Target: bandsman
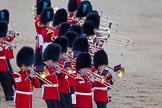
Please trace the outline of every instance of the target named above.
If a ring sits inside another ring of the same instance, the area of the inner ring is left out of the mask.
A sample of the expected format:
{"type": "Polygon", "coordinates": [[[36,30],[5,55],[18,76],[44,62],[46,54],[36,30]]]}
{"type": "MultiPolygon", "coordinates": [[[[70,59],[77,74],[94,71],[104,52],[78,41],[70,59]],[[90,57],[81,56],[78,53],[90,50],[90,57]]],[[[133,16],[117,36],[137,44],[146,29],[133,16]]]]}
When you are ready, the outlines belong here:
{"type": "Polygon", "coordinates": [[[60,45],[62,49],[62,52],[61,52],[59,61],[57,62],[60,68],[62,68],[62,72],[64,73],[59,74],[58,77],[59,88],[60,100],[60,106],[63,108],[71,108],[72,106],[70,94],[70,90],[69,81],[68,82],[69,77],[74,77],[72,76],[68,73],[68,69],[70,69],[70,65],[69,67],[64,66],[66,65],[66,63],[70,62],[70,61],[67,55],[67,49],[68,41],[67,37],[63,36],[58,36],[60,37],[57,37],[53,43],[56,43],[60,45]]]}
{"type": "Polygon", "coordinates": [[[80,53],[76,60],[76,70],[78,71],[77,76],[75,79],[75,94],[73,94],[72,101],[74,105],[74,108],[92,108],[92,86],[95,79],[94,78],[94,77],[89,75],[88,72],[91,70],[89,69],[91,66],[91,58],[90,54],[86,52],[82,52],[81,55],[80,53]]]}
{"type": "Polygon", "coordinates": [[[38,78],[36,77],[35,76],[32,70],[31,69],[32,64],[33,66],[34,58],[34,51],[31,47],[25,46],[21,48],[17,54],[16,59],[17,66],[20,68],[19,72],[15,73],[13,73],[13,78],[15,83],[16,89],[15,94],[15,98],[16,108],[32,108],[32,99],[33,91],[33,87],[39,88],[40,87],[40,83],[38,78]]]}
{"type": "Polygon", "coordinates": [[[67,22],[67,16],[68,18],[67,13],[67,11],[63,8],[61,8],[57,10],[54,16],[53,22],[54,32],[53,30],[55,39],[58,35],[58,32],[60,27],[62,23],[67,22]]]}
{"type": "Polygon", "coordinates": [[[57,75],[58,77],[61,72],[61,69],[58,69],[58,65],[55,63],[59,61],[59,59],[61,51],[62,50],[60,45],[58,44],[49,44],[46,48],[43,54],[43,61],[44,61],[46,65],[45,68],[44,67],[46,73],[44,79],[46,79],[46,80],[42,86],[43,99],[46,103],[47,104],[47,108],[60,108],[60,104],[59,100],[60,102],[59,89],[59,85],[57,75]]]}
{"type": "Polygon", "coordinates": [[[8,23],[5,21],[0,21],[0,29],[1,27],[0,32],[0,80],[4,93],[6,101],[13,101],[13,98],[14,92],[12,87],[11,74],[9,71],[10,71],[9,67],[7,63],[6,53],[7,51],[6,47],[8,44],[7,40],[6,42],[6,37],[8,29],[8,23]]]}
{"type": "Polygon", "coordinates": [[[68,5],[68,13],[69,11],[68,18],[68,22],[72,25],[73,25],[78,23],[78,19],[77,21],[75,14],[76,16],[76,11],[78,7],[78,5],[79,5],[81,0],[69,0],[68,5]]]}
{"type": "Polygon", "coordinates": [[[45,9],[44,9],[41,14],[40,19],[40,23],[45,26],[44,27],[42,30],[43,44],[43,48],[42,53],[43,53],[45,49],[49,44],[53,42],[55,38],[52,37],[54,37],[53,28],[51,28],[50,24],[53,19],[54,15],[54,11],[53,8],[49,7],[45,9]]]}
{"type": "Polygon", "coordinates": [[[50,0],[37,0],[36,3],[36,8],[34,16],[35,20],[34,23],[36,31],[36,36],[35,38],[36,42],[35,55],[34,66],[44,65],[42,59],[41,60],[42,56],[43,44],[42,29],[44,28],[44,25],[40,23],[40,16],[43,10],[48,7],[51,7],[51,3],[50,0]]]}
{"type": "Polygon", "coordinates": [[[105,51],[103,50],[101,50],[97,52],[94,55],[93,61],[94,65],[94,66],[96,69],[97,70],[96,73],[97,74],[100,76],[101,76],[105,79],[100,79],[95,81],[93,85],[94,95],[94,101],[96,102],[97,106],[97,108],[106,108],[106,106],[109,101],[109,96],[108,91],[107,89],[110,84],[113,84],[112,80],[112,76],[109,72],[107,69],[106,71],[106,69],[108,65],[108,57],[105,51]]]}

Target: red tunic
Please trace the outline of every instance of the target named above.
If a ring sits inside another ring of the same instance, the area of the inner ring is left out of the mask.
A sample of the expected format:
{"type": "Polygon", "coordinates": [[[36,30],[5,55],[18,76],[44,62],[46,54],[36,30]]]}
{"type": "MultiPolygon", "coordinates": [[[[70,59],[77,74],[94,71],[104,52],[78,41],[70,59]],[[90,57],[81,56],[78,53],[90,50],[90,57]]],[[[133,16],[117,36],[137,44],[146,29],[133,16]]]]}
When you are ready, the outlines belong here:
{"type": "MultiPolygon", "coordinates": [[[[43,43],[42,30],[44,27],[45,26],[40,26],[39,22],[40,24],[40,18],[36,18],[34,24],[35,24],[36,34],[37,32],[36,39],[36,48],[40,49],[40,53],[39,51],[40,55],[42,55],[43,46],[42,48],[43,43]]],[[[37,55],[36,54],[36,56],[37,56],[37,55]]]]}
{"type": "Polygon", "coordinates": [[[53,32],[54,31],[49,29],[45,27],[42,29],[42,33],[41,33],[43,37],[44,42],[53,42],[53,40],[51,38],[54,36],[53,32]]]}
{"type": "Polygon", "coordinates": [[[72,25],[79,23],[78,22],[78,21],[73,18],[75,15],[71,13],[68,15],[68,22],[72,25]]]}
{"type": "MultiPolygon", "coordinates": [[[[7,46],[9,47],[6,47],[6,58],[7,60],[12,59],[14,58],[13,49],[11,46],[7,46]]],[[[9,42],[13,43],[11,42],[13,41],[15,37],[13,36],[7,36],[7,37],[6,41],[9,42]]]]}
{"type": "MultiPolygon", "coordinates": [[[[59,91],[61,93],[70,93],[70,91],[68,79],[69,77],[65,74],[67,73],[66,69],[64,69],[61,71],[65,72],[58,75],[59,91]]],[[[63,65],[65,61],[66,60],[60,60],[57,62],[61,65],[63,65]]]]}
{"type": "Polygon", "coordinates": [[[92,86],[90,81],[89,81],[87,76],[83,76],[78,74],[80,76],[76,77],[75,82],[75,88],[76,100],[76,104],[73,106],[77,107],[90,108],[92,108],[92,93],[91,89],[92,91],[92,86]]]}
{"type": "Polygon", "coordinates": [[[58,80],[56,74],[54,72],[57,70],[54,68],[46,67],[46,68],[48,71],[50,75],[45,77],[45,79],[49,80],[52,84],[48,84],[44,83],[43,86],[42,90],[43,89],[42,93],[43,91],[43,99],[46,100],[60,100],[58,87],[59,85],[58,84],[58,80]]]}
{"type": "Polygon", "coordinates": [[[5,72],[9,71],[9,70],[6,59],[6,49],[2,46],[0,44],[0,72],[5,72]]]}
{"type": "Polygon", "coordinates": [[[32,108],[32,100],[33,86],[38,88],[39,86],[40,88],[40,83],[38,78],[33,78],[32,82],[28,77],[28,76],[30,73],[29,71],[25,72],[21,70],[17,73],[15,73],[14,72],[13,77],[15,83],[16,89],[16,99],[15,97],[16,101],[15,99],[16,104],[16,108],[32,108]]]}
{"type": "Polygon", "coordinates": [[[41,34],[42,33],[42,29],[45,27],[39,25],[40,21],[40,18],[37,18],[35,21],[35,27],[37,34],[41,34]]]}
{"type": "MultiPolygon", "coordinates": [[[[109,86],[103,83],[100,82],[102,81],[95,81],[93,85],[94,95],[94,101],[97,102],[104,102],[108,103],[109,101],[108,96],[108,92],[107,87],[109,86]]],[[[107,78],[106,80],[107,84],[109,82],[109,78],[107,78]]]]}
{"type": "Polygon", "coordinates": [[[49,29],[45,27],[42,29],[43,45],[43,50],[42,51],[43,53],[45,49],[48,45],[54,41],[54,40],[53,36],[54,38],[53,31],[52,29],[49,29]]]}

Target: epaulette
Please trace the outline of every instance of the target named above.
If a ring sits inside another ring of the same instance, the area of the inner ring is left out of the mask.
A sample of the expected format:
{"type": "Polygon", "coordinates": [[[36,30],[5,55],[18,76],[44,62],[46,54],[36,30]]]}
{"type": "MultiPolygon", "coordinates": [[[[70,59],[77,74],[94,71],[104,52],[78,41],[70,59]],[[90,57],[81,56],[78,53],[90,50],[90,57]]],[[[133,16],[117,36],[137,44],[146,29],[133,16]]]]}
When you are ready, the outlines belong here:
{"type": "Polygon", "coordinates": [[[14,72],[13,75],[21,76],[18,72],[14,72]]]}
{"type": "Polygon", "coordinates": [[[74,79],[76,80],[80,80],[84,81],[84,79],[78,74],[76,78],[74,79]]]}
{"type": "Polygon", "coordinates": [[[53,30],[51,28],[47,28],[47,34],[53,33],[53,30]]]}
{"type": "Polygon", "coordinates": [[[42,27],[44,26],[39,23],[41,22],[38,22],[38,26],[41,27],[42,27]]]}
{"type": "Polygon", "coordinates": [[[75,80],[80,80],[84,81],[85,80],[81,77],[76,77],[75,80]]]}

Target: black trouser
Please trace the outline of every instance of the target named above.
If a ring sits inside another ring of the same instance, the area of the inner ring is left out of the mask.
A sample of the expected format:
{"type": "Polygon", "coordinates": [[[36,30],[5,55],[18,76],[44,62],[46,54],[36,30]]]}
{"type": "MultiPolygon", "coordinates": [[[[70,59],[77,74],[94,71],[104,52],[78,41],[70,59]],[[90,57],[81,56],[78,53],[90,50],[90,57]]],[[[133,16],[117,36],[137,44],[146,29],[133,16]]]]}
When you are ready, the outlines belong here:
{"type": "Polygon", "coordinates": [[[9,69],[9,76],[11,80],[12,86],[13,84],[15,88],[14,80],[12,76],[13,72],[12,66],[11,65],[10,60],[7,60],[7,64],[9,69]]]}
{"type": "Polygon", "coordinates": [[[46,104],[47,104],[47,108],[60,108],[59,101],[53,100],[45,100],[46,104]]]}
{"type": "Polygon", "coordinates": [[[72,108],[72,104],[70,94],[66,93],[60,93],[60,104],[61,108],[72,108]]]}
{"type": "Polygon", "coordinates": [[[4,93],[6,99],[8,96],[13,96],[14,94],[14,92],[11,81],[10,74],[9,72],[4,72],[0,71],[0,80],[4,93]]]}
{"type": "Polygon", "coordinates": [[[74,91],[74,86],[70,86],[70,93],[71,95],[74,94],[75,90],[74,91]]]}
{"type": "Polygon", "coordinates": [[[7,60],[7,64],[9,69],[12,74],[13,72],[13,70],[11,65],[10,60],[7,60]]]}
{"type": "Polygon", "coordinates": [[[72,106],[72,108],[74,108],[74,104],[73,106],[72,101],[71,95],[75,93],[74,86],[70,86],[70,98],[72,106]]]}
{"type": "Polygon", "coordinates": [[[97,108],[106,108],[106,104],[108,103],[105,102],[96,102],[97,106],[97,108]]]}

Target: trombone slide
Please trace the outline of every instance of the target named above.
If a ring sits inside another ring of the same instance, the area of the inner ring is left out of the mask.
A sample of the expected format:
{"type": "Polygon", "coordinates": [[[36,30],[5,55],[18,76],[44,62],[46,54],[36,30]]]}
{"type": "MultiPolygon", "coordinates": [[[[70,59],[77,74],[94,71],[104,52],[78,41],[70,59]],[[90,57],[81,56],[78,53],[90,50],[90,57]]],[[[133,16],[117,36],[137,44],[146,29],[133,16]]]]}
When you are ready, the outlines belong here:
{"type": "Polygon", "coordinates": [[[140,88],[138,87],[133,83],[124,78],[119,78],[121,77],[116,76],[117,79],[130,86],[138,90],[140,88]]]}
{"type": "Polygon", "coordinates": [[[52,82],[46,79],[45,76],[43,77],[39,74],[33,70],[32,71],[36,77],[42,81],[47,84],[52,84],[52,82]]]}
{"type": "Polygon", "coordinates": [[[135,43],[133,40],[129,39],[119,35],[113,33],[112,35],[115,35],[114,38],[117,38],[121,40],[126,41],[132,45],[135,43]]]}

